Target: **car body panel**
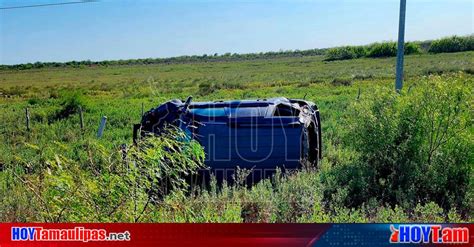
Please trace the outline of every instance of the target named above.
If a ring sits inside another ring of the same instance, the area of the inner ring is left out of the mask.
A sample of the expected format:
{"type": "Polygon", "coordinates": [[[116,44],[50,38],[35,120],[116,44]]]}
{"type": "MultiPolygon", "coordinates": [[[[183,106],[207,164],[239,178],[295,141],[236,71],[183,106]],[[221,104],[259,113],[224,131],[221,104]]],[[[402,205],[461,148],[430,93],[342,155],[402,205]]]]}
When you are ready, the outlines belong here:
{"type": "MultiPolygon", "coordinates": [[[[305,157],[316,163],[322,157],[321,128],[319,112],[314,103],[303,100],[291,99],[281,97],[269,99],[202,102],[191,102],[190,98],[185,104],[179,100],[173,100],[165,103],[149,111],[144,115],[140,124],[134,129],[141,129],[142,133],[152,133],[159,134],[167,124],[174,124],[185,131],[202,145],[206,154],[205,164],[212,169],[235,169],[237,166],[241,168],[266,170],[281,167],[288,169],[296,169],[301,167],[301,162],[305,157]]],[[[134,138],[138,136],[135,132],[134,138]]]]}

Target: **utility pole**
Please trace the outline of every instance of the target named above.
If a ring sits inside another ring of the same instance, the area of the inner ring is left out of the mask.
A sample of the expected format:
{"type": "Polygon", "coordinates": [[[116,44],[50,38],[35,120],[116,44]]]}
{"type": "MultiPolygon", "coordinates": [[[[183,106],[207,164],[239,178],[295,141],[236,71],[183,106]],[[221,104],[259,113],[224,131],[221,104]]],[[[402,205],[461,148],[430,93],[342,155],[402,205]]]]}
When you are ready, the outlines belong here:
{"type": "Polygon", "coordinates": [[[397,55],[396,76],[395,88],[397,92],[401,92],[403,85],[403,76],[404,54],[404,44],[405,26],[406,4],[406,0],[400,0],[399,24],[398,40],[397,55]]]}

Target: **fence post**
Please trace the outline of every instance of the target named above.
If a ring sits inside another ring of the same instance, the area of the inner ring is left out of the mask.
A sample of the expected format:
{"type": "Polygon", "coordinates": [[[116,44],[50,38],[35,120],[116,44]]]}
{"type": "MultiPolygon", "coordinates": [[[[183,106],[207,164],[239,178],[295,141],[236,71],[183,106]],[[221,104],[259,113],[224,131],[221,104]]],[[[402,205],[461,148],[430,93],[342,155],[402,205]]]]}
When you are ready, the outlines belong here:
{"type": "Polygon", "coordinates": [[[27,106],[25,109],[26,123],[27,132],[28,131],[30,131],[30,119],[29,110],[27,106]]]}
{"type": "Polygon", "coordinates": [[[84,125],[83,114],[82,108],[83,107],[79,106],[79,111],[80,123],[80,127],[82,131],[84,129],[84,125]]]}
{"type": "Polygon", "coordinates": [[[101,138],[103,134],[104,128],[105,130],[105,126],[107,119],[106,115],[105,117],[104,115],[101,119],[101,120],[97,136],[99,138],[101,138]]]}
{"type": "Polygon", "coordinates": [[[124,163],[125,164],[126,164],[127,156],[128,151],[127,146],[126,144],[121,144],[120,147],[122,155],[122,159],[124,163]]]}
{"type": "Polygon", "coordinates": [[[359,86],[358,91],[357,100],[359,100],[360,99],[361,91],[360,87],[359,86]]]}

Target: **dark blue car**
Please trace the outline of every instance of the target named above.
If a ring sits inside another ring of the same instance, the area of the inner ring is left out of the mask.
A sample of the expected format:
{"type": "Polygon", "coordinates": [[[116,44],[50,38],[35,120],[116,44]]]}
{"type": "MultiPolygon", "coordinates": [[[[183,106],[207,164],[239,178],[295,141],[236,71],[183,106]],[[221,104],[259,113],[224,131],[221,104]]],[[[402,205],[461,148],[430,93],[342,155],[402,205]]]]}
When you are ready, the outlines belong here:
{"type": "Polygon", "coordinates": [[[141,124],[135,125],[134,138],[138,136],[137,131],[159,134],[167,124],[175,124],[188,133],[203,146],[206,154],[206,165],[216,174],[222,173],[225,177],[229,177],[236,167],[252,169],[256,177],[271,175],[277,166],[286,169],[298,169],[304,163],[316,166],[322,155],[321,127],[319,111],[315,104],[304,100],[281,98],[249,100],[203,102],[191,102],[191,97],[185,102],[174,100],[167,102],[149,111],[143,116],[141,124]]]}

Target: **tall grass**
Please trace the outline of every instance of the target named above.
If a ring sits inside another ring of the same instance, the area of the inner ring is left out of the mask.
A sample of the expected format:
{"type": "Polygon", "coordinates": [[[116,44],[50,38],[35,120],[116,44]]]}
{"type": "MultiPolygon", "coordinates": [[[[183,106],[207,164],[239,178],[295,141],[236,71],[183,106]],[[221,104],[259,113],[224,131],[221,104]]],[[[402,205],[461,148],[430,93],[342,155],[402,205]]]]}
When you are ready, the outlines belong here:
{"type": "MultiPolygon", "coordinates": [[[[82,222],[87,221],[95,222],[112,221],[138,222],[146,219],[150,209],[158,203],[170,191],[177,191],[184,192],[189,190],[189,186],[183,178],[195,173],[203,166],[204,154],[202,147],[195,141],[186,140],[183,132],[169,131],[158,137],[149,137],[128,149],[109,149],[93,140],[85,142],[78,155],[87,155],[86,161],[78,162],[58,152],[43,152],[42,148],[31,144],[27,146],[40,154],[42,159],[35,161],[25,161],[4,166],[1,173],[0,192],[4,201],[0,206],[0,221],[82,222]]],[[[57,150],[66,153],[71,147],[58,143],[57,150]]]]}

